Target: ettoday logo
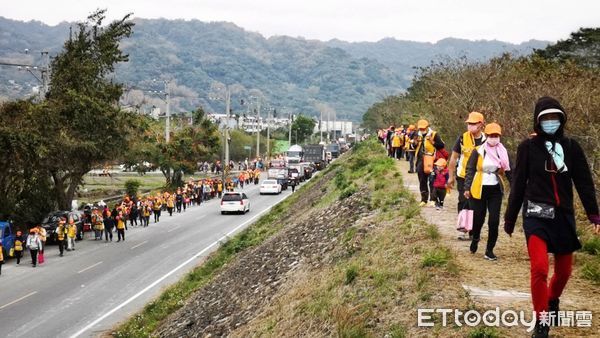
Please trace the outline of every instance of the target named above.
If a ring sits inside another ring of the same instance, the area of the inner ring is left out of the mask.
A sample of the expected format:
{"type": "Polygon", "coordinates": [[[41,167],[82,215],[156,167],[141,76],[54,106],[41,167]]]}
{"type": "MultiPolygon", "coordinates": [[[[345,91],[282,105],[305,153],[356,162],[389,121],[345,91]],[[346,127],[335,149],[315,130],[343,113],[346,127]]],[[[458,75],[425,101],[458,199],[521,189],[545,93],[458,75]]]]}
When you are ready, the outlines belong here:
{"type": "Polygon", "coordinates": [[[527,332],[533,331],[536,324],[536,318],[539,318],[541,324],[550,326],[551,325],[573,327],[592,327],[592,311],[560,311],[557,313],[551,313],[544,311],[537,316],[535,312],[508,310],[501,310],[498,306],[497,308],[488,310],[483,313],[477,310],[471,310],[465,311],[457,309],[418,309],[417,325],[420,327],[432,327],[436,325],[434,318],[435,314],[441,315],[441,325],[444,327],[453,324],[459,327],[464,325],[472,327],[478,326],[482,324],[488,327],[509,327],[522,326],[527,327],[527,332]]]}

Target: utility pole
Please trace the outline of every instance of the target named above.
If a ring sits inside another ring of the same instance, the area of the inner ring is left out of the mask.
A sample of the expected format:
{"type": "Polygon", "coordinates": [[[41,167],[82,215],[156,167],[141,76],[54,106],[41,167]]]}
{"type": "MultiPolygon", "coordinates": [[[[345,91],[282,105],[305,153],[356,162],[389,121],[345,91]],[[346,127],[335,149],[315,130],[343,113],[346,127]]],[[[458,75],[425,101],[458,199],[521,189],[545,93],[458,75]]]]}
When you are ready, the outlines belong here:
{"type": "Polygon", "coordinates": [[[327,135],[327,143],[330,143],[330,127],[329,129],[330,119],[331,111],[328,111],[327,114],[327,123],[326,127],[327,135]]]}
{"type": "Polygon", "coordinates": [[[267,125],[267,153],[266,158],[268,162],[270,158],[270,127],[271,113],[271,109],[270,106],[268,110],[267,125]]]}
{"type": "Polygon", "coordinates": [[[289,137],[288,142],[289,140],[289,146],[291,146],[292,145],[291,140],[292,127],[293,123],[292,114],[293,113],[289,112],[289,137]]]}
{"type": "Polygon", "coordinates": [[[321,110],[320,114],[319,127],[320,139],[320,143],[324,142],[323,141],[322,128],[322,124],[323,114],[321,110]]]}
{"type": "Polygon", "coordinates": [[[169,82],[165,80],[164,85],[165,85],[166,105],[166,118],[165,131],[165,135],[166,143],[169,143],[170,139],[170,93],[169,82]]]}
{"type": "Polygon", "coordinates": [[[336,114],[337,116],[336,112],[334,112],[333,127],[333,141],[334,143],[337,141],[337,137],[336,120],[336,114]]]}
{"type": "Polygon", "coordinates": [[[257,103],[257,146],[256,153],[257,161],[260,156],[260,134],[261,130],[260,123],[260,115],[261,105],[260,98],[258,98],[257,103]]]}
{"type": "Polygon", "coordinates": [[[42,61],[43,63],[41,69],[41,81],[40,100],[44,100],[48,91],[49,79],[49,71],[50,67],[49,58],[49,54],[46,50],[41,52],[42,56],[42,61]]]}
{"type": "Polygon", "coordinates": [[[226,178],[225,175],[225,167],[229,165],[229,131],[228,133],[229,127],[230,107],[230,103],[231,95],[229,87],[227,85],[226,92],[226,124],[224,130],[224,145],[225,149],[224,154],[224,158],[222,178],[222,182],[224,183],[226,178]]]}

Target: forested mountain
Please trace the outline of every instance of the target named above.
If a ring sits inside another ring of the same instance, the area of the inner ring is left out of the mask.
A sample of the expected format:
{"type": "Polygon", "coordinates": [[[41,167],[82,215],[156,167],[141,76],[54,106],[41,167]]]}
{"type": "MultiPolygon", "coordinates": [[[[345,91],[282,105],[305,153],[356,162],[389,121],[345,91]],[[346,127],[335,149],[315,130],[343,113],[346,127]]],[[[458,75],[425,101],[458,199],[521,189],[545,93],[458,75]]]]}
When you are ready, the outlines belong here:
{"type": "MultiPolygon", "coordinates": [[[[246,112],[250,107],[240,105],[240,100],[250,101],[250,96],[265,96],[265,106],[277,108],[278,113],[289,111],[317,115],[319,110],[331,109],[337,112],[337,117],[358,120],[370,105],[388,95],[398,93],[407,87],[414,72],[413,66],[425,65],[437,58],[447,56],[453,57],[466,55],[475,59],[484,59],[506,52],[529,53],[532,47],[544,47],[544,43],[535,42],[513,45],[495,41],[475,41],[446,39],[434,44],[385,39],[375,43],[351,43],[335,40],[327,42],[282,36],[266,38],[257,33],[249,32],[231,23],[156,19],[135,19],[134,35],[123,42],[122,47],[130,56],[129,62],[119,66],[113,76],[116,81],[124,82],[132,89],[124,99],[124,103],[147,109],[153,105],[162,107],[163,101],[148,90],[161,90],[163,85],[152,80],[171,80],[173,112],[191,110],[200,105],[209,111],[224,111],[223,102],[210,99],[216,96],[215,89],[222,84],[233,85],[233,107],[235,113],[246,112]]],[[[40,51],[47,50],[53,56],[68,37],[71,24],[65,22],[53,27],[39,22],[20,22],[0,17],[0,62],[31,64],[40,64],[40,51]]],[[[32,87],[38,84],[34,76],[24,70],[4,66],[0,67],[0,96],[14,98],[30,95],[32,87]]]]}

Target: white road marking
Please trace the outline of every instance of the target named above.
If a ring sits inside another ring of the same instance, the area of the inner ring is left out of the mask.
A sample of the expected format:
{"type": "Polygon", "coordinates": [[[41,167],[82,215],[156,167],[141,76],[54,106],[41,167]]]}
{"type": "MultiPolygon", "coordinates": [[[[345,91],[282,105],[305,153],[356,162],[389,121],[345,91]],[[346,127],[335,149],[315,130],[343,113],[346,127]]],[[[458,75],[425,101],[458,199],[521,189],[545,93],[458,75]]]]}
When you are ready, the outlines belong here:
{"type": "Polygon", "coordinates": [[[78,270],[78,274],[79,274],[86,271],[103,263],[103,261],[101,261],[99,262],[94,264],[90,266],[79,271],[78,270]]]}
{"type": "Polygon", "coordinates": [[[207,214],[204,214],[196,218],[196,220],[199,220],[205,217],[206,217],[207,214]]]}
{"type": "MultiPolygon", "coordinates": [[[[137,293],[111,310],[107,312],[92,322],[75,333],[69,338],[74,338],[78,337],[111,315],[127,305],[142,295],[179,270],[191,262],[196,259],[216,245],[217,245],[246,225],[252,222],[266,212],[268,212],[274,205],[265,209],[248,220],[235,228],[223,236],[188,259],[137,293]]],[[[283,197],[277,204],[280,203],[292,194],[283,197]]]]}
{"type": "Polygon", "coordinates": [[[20,301],[25,299],[37,293],[37,291],[34,291],[24,296],[9,303],[2,306],[0,306],[0,310],[1,310],[20,301]]]}
{"type": "Polygon", "coordinates": [[[167,233],[169,233],[173,231],[174,231],[180,227],[178,226],[176,226],[167,231],[167,233]]]}
{"type": "Polygon", "coordinates": [[[148,242],[147,240],[145,241],[140,243],[132,247],[131,246],[131,250],[135,249],[135,248],[139,247],[144,244],[148,242]]]}

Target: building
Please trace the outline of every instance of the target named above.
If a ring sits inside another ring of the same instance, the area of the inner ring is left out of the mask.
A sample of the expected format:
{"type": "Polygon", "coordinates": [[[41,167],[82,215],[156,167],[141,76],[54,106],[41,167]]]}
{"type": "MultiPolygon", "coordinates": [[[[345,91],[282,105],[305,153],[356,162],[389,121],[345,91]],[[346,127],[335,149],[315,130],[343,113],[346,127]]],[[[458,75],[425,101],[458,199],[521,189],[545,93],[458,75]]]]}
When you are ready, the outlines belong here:
{"type": "Polygon", "coordinates": [[[320,126],[318,122],[315,126],[314,133],[318,133],[322,132],[324,136],[329,135],[329,139],[336,140],[341,137],[346,137],[344,136],[353,133],[353,121],[341,121],[335,120],[337,121],[322,121],[320,126]]]}

